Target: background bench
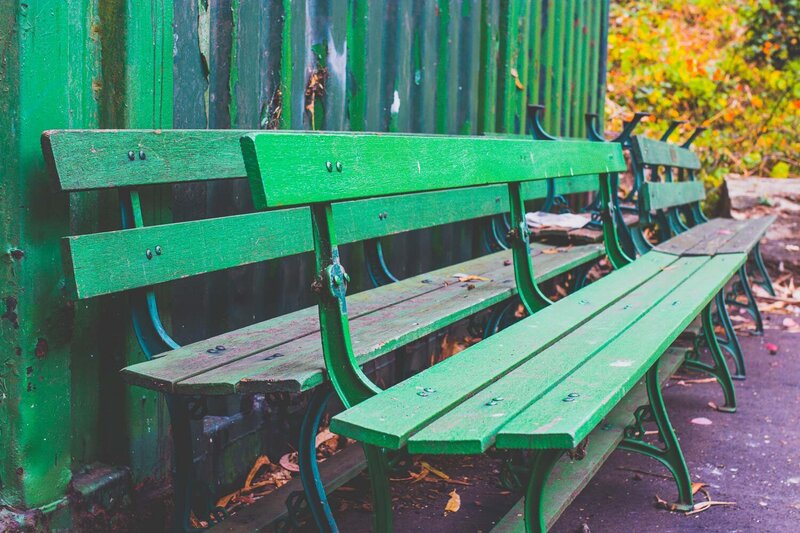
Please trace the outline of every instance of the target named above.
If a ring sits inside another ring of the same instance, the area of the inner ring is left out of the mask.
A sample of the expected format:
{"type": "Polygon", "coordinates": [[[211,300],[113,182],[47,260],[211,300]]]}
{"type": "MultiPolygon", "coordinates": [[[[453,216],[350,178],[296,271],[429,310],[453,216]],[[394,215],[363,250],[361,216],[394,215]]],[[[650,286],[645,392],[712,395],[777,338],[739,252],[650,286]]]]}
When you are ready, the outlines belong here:
{"type": "MultiPolygon", "coordinates": [[[[637,253],[644,253],[653,248],[665,253],[689,256],[729,253],[745,253],[750,255],[759,273],[759,283],[774,294],[760,251],[760,240],[775,217],[771,216],[748,220],[716,219],[709,221],[702,211],[701,203],[706,197],[704,184],[696,179],[695,172],[700,169],[699,157],[687,147],[634,135],[632,139],[632,168],[638,192],[639,225],[632,229],[632,239],[637,253]],[[645,228],[657,228],[653,234],[660,243],[655,246],[644,234],[645,228]]],[[[755,334],[763,334],[763,323],[751,288],[746,264],[742,266],[727,300],[728,304],[743,305],[756,321],[755,334]],[[741,304],[736,297],[741,294],[747,302],[741,304]]],[[[725,306],[721,304],[718,308],[719,321],[726,331],[725,337],[721,339],[723,347],[732,355],[736,365],[735,379],[745,378],[744,358],[725,306]]]]}

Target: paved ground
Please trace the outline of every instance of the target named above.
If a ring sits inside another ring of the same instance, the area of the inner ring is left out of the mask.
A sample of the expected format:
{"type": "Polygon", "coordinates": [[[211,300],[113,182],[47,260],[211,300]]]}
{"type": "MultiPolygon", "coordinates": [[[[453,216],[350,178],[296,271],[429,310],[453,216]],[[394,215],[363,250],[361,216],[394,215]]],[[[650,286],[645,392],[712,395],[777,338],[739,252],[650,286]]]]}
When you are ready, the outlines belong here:
{"type": "MultiPolygon", "coordinates": [[[[654,505],[655,495],[671,500],[676,494],[673,482],[660,476],[666,472],[652,460],[617,451],[557,523],[554,530],[559,532],[642,531],[800,531],[800,334],[787,333],[779,326],[784,316],[773,316],[767,323],[770,327],[763,338],[743,336],[742,342],[748,365],[748,380],[736,383],[740,410],[734,414],[719,413],[706,405],[710,401],[722,402],[720,388],[714,383],[683,386],[672,381],[664,394],[673,424],[678,434],[694,480],[706,483],[713,500],[737,502],[732,506],[719,506],[689,517],[659,509],[654,505]],[[771,356],[765,346],[768,341],[779,346],[778,354],[771,356]],[[692,420],[701,417],[711,420],[711,425],[696,425],[692,420]]],[[[396,483],[396,531],[418,531],[455,532],[488,531],[518,497],[503,490],[497,483],[498,459],[485,457],[438,461],[435,465],[454,477],[466,476],[469,486],[438,483],[396,483]],[[446,516],[443,511],[450,491],[455,488],[461,496],[461,510],[446,516]]],[[[360,479],[333,500],[343,532],[369,531],[369,514],[358,495],[366,495],[365,479],[360,479]]]]}
{"type": "MultiPolygon", "coordinates": [[[[721,403],[721,395],[716,384],[702,384],[683,387],[673,383],[664,394],[673,424],[678,434],[694,480],[706,483],[714,500],[736,502],[735,506],[713,508],[689,517],[656,509],[653,504],[656,493],[666,499],[676,494],[672,481],[622,470],[632,468],[657,473],[664,473],[652,461],[620,451],[616,452],[593,481],[576,500],[556,525],[555,531],[564,532],[580,531],[583,523],[587,524],[591,531],[749,531],[792,532],[800,530],[800,373],[800,334],[786,332],[781,329],[768,329],[763,338],[742,336],[741,340],[748,364],[748,379],[736,383],[739,411],[732,415],[711,410],[705,403],[711,399],[721,403]],[[778,345],[780,350],[773,357],[763,345],[768,342],[778,345]],[[690,420],[703,416],[713,422],[707,426],[693,424],[690,420]]],[[[772,316],[768,324],[780,324],[784,316],[772,316]]]]}

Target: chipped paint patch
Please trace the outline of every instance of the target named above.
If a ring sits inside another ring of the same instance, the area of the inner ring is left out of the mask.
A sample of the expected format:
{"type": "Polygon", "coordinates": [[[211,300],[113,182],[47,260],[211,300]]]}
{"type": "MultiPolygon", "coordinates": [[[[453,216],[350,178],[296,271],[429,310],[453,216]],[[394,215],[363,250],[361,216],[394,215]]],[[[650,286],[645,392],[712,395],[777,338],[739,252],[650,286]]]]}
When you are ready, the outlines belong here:
{"type": "Polygon", "coordinates": [[[612,367],[628,367],[632,366],[633,362],[629,360],[618,360],[613,362],[609,365],[612,367]]]}

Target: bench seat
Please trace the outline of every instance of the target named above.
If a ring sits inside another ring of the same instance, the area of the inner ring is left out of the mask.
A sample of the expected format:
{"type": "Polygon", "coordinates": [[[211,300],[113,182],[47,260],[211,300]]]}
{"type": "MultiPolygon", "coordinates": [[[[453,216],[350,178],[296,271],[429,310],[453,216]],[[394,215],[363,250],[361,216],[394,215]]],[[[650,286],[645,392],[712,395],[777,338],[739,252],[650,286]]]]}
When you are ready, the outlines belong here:
{"type": "MultiPolygon", "coordinates": [[[[325,381],[320,337],[317,306],[301,310],[173,350],[153,360],[129,366],[123,370],[123,377],[130,383],[170,393],[214,395],[263,392],[297,392],[310,389],[325,381]]],[[[510,251],[505,250],[353,295],[348,301],[353,333],[353,345],[360,362],[365,363],[435,331],[512,297],[516,292],[510,251]],[[457,282],[456,273],[490,279],[457,282]]],[[[601,257],[605,253],[601,244],[562,248],[533,243],[532,253],[539,280],[545,281],[601,257]]]]}
{"type": "Polygon", "coordinates": [[[746,258],[745,254],[728,254],[711,257],[679,257],[653,252],[450,358],[358,404],[333,418],[330,430],[359,441],[394,450],[407,445],[410,453],[467,454],[481,453],[493,445],[502,448],[529,449],[569,449],[578,445],[645,373],[733,275],[746,258]]]}
{"type": "MultiPolygon", "coordinates": [[[[609,414],[601,425],[590,434],[586,451],[586,456],[581,459],[575,459],[565,456],[556,464],[549,478],[549,486],[544,498],[544,518],[548,528],[552,527],[568,506],[587,485],[611,454],[623,440],[625,429],[635,423],[634,411],[640,406],[647,404],[648,399],[644,381],[642,379],[609,414]]],[[[524,499],[519,499],[492,529],[491,533],[521,533],[525,532],[524,517],[524,499]]],[[[662,387],[680,367],[687,356],[687,350],[683,348],[671,347],[664,353],[659,363],[659,383],[662,387]]]]}
{"type": "MultiPolygon", "coordinates": [[[[516,512],[503,527],[508,531],[523,525],[530,531],[543,531],[618,444],[638,450],[656,450],[641,442],[644,429],[635,429],[621,405],[641,423],[638,407],[625,402],[644,377],[658,389],[658,362],[684,329],[704,310],[748,257],[743,253],[687,257],[652,252],[554,304],[436,365],[345,410],[332,419],[331,431],[379,448],[397,450],[405,447],[412,454],[480,454],[493,446],[499,449],[537,450],[522,513],[516,512]],[[571,490],[560,489],[555,501],[545,499],[553,488],[547,482],[554,464],[565,452],[585,444],[592,468],[577,467],[577,478],[567,482],[571,490]],[[601,431],[600,438],[585,440],[594,431],[601,431]],[[554,502],[556,512],[545,505],[554,502]]],[[[681,499],[690,499],[687,477],[677,483],[681,499]]],[[[646,451],[656,456],[669,454],[671,444],[666,440],[667,452],[646,451]]],[[[653,412],[664,409],[649,396],[653,412]]],[[[669,465],[678,480],[681,476],[669,465]]]]}
{"type": "Polygon", "coordinates": [[[741,220],[721,218],[712,219],[705,223],[697,225],[656,246],[655,250],[665,253],[688,256],[705,255],[714,255],[720,253],[750,253],[764,235],[769,227],[776,219],[775,214],[752,219],[741,220]]]}

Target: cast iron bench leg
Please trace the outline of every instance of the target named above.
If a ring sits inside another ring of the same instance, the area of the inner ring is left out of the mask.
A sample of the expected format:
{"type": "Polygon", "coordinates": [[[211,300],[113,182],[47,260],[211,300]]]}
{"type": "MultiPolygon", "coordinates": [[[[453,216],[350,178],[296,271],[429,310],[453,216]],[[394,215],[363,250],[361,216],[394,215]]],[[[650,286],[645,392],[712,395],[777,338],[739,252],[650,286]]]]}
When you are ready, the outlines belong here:
{"type": "Polygon", "coordinates": [[[315,390],[307,408],[302,424],[300,432],[298,451],[298,466],[307,504],[318,530],[323,533],[337,532],[338,528],[332,514],[323,482],[320,476],[316,455],[316,437],[320,422],[333,391],[330,386],[322,385],[315,390]]]}
{"type": "Polygon", "coordinates": [[[716,314],[719,319],[719,322],[725,332],[725,338],[717,336],[718,343],[731,355],[735,363],[735,372],[732,376],[732,379],[739,380],[745,379],[746,375],[743,353],[725,303],[724,288],[715,297],[716,314]]]}
{"type": "MultiPolygon", "coordinates": [[[[704,372],[716,378],[724,393],[725,404],[717,409],[726,412],[736,412],[736,402],[734,385],[725,359],[713,328],[712,311],[712,302],[702,311],[702,338],[710,350],[713,362],[713,366],[698,360],[699,352],[696,348],[693,355],[685,363],[688,368],[704,372]]],[[[696,347],[700,343],[696,342],[696,347]]]]}
{"type": "Polygon", "coordinates": [[[760,247],[760,243],[756,243],[752,253],[758,272],[760,273],[761,279],[755,282],[762,287],[772,296],[776,296],[773,286],[761,254],[760,247]]]}
{"type": "Polygon", "coordinates": [[[685,510],[691,509],[693,505],[693,499],[690,476],[680,445],[669,420],[661,391],[658,375],[658,359],[649,370],[646,377],[646,387],[648,395],[649,405],[640,406],[636,411],[634,424],[625,428],[625,436],[619,446],[623,449],[639,453],[657,460],[663,464],[672,474],[678,488],[678,508],[685,510]],[[660,440],[664,443],[664,447],[660,448],[644,440],[645,432],[644,425],[645,421],[655,421],[658,428],[660,440]]]}

